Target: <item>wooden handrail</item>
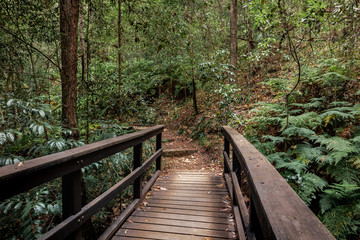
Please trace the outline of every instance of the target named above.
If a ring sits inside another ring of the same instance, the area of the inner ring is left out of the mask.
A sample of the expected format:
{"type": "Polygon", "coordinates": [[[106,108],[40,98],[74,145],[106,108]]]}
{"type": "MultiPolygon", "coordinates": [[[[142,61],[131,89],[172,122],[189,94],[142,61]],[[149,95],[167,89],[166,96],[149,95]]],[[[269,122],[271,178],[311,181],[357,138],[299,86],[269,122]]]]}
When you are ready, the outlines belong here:
{"type": "MultiPolygon", "coordinates": [[[[222,129],[224,137],[224,160],[225,158],[224,168],[225,178],[228,179],[230,174],[232,183],[228,183],[228,186],[233,193],[233,205],[240,211],[243,225],[249,239],[256,238],[251,234],[255,234],[257,239],[335,239],[328,230],[305,204],[267,159],[250,143],[240,134],[235,130],[225,125],[222,129]],[[248,183],[250,204],[249,210],[245,210],[246,208],[242,201],[243,197],[240,189],[241,185],[241,180],[239,176],[243,171],[248,183]],[[229,160],[230,152],[230,146],[231,144],[233,155],[232,167],[229,160]]],[[[235,220],[240,222],[240,219],[235,220]]]]}
{"type": "MultiPolygon", "coordinates": [[[[162,151],[161,142],[161,134],[164,128],[162,124],[144,130],[101,141],[58,153],[26,161],[19,164],[8,165],[0,168],[0,200],[3,200],[59,177],[62,177],[62,183],[63,217],[64,221],[44,235],[41,239],[56,239],[63,238],[72,234],[72,238],[81,238],[81,225],[100,209],[105,205],[130,184],[134,183],[134,200],[124,212],[121,216],[124,218],[137,206],[152,184],[160,174],[161,168],[161,155],[162,151]],[[126,149],[134,146],[134,170],[127,176],[98,197],[85,206],[81,207],[81,168],[126,149]],[[142,163],[142,142],[156,135],[156,152],[149,159],[142,163]],[[154,175],[146,186],[142,189],[142,175],[150,165],[156,160],[156,171],[154,175]]],[[[124,220],[125,219],[120,219],[116,221],[119,226],[124,220]]],[[[103,236],[106,240],[109,236],[103,236]]],[[[111,228],[116,229],[117,226],[111,228]]]]}

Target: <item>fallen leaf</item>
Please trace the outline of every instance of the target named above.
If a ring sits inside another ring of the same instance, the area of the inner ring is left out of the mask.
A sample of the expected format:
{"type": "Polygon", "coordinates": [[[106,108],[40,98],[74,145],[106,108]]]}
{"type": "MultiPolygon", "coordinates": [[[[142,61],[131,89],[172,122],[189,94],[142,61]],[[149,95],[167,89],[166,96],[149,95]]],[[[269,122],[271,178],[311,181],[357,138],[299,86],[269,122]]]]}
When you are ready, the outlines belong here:
{"type": "Polygon", "coordinates": [[[160,191],[161,190],[165,191],[169,189],[162,187],[160,187],[160,191]]]}
{"type": "Polygon", "coordinates": [[[20,162],[18,165],[18,167],[21,167],[23,164],[23,162],[20,162]]]}

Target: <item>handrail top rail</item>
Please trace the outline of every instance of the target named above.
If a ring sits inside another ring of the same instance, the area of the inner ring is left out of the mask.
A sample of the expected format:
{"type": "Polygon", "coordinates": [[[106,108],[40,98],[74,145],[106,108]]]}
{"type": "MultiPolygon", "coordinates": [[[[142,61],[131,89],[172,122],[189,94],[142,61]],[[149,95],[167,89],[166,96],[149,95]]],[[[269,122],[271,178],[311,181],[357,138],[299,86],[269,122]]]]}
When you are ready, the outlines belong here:
{"type": "Polygon", "coordinates": [[[164,125],[156,125],[147,129],[132,133],[127,134],[113,138],[107,139],[82,146],[68,150],[44,156],[19,163],[0,167],[0,187],[5,186],[8,190],[8,192],[0,192],[0,200],[14,195],[27,190],[33,187],[82,168],[96,161],[139,144],[148,139],[162,132],[164,128],[164,125]],[[6,186],[11,183],[13,187],[6,186]]]}
{"type": "Polygon", "coordinates": [[[265,156],[260,153],[247,139],[237,131],[228,126],[222,126],[222,133],[232,146],[234,153],[246,175],[248,181],[250,193],[253,202],[257,213],[262,222],[268,226],[264,234],[274,239],[335,239],[328,230],[306,205],[268,160],[265,156]]]}
{"type": "Polygon", "coordinates": [[[19,163],[0,167],[0,181],[10,175],[16,174],[23,171],[30,171],[35,168],[39,170],[39,167],[44,168],[75,159],[98,151],[136,139],[143,138],[145,140],[155,135],[160,131],[164,130],[164,125],[157,125],[147,129],[132,133],[123,135],[116,137],[103,140],[75,148],[52,154],[36,158],[19,163]]]}

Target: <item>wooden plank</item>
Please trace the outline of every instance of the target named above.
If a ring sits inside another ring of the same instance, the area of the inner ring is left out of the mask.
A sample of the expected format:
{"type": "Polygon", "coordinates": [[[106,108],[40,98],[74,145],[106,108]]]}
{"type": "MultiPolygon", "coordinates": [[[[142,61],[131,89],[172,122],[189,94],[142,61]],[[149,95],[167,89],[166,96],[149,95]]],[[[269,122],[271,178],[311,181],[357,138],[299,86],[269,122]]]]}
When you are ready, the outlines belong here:
{"type": "Polygon", "coordinates": [[[170,196],[176,196],[191,197],[210,198],[218,199],[222,199],[227,196],[229,195],[225,193],[215,194],[212,192],[201,193],[182,191],[184,192],[174,191],[152,191],[150,195],[147,197],[163,195],[170,196]]]}
{"type": "Polygon", "coordinates": [[[222,202],[222,199],[218,198],[213,198],[205,197],[207,198],[195,197],[191,197],[181,196],[175,195],[177,196],[165,195],[154,195],[150,198],[153,199],[170,200],[185,201],[202,202],[213,202],[217,203],[222,202]]]}
{"type": "Polygon", "coordinates": [[[179,190],[196,191],[204,191],[209,192],[207,191],[222,192],[227,192],[227,189],[223,188],[216,187],[216,185],[213,186],[215,187],[203,187],[193,186],[189,187],[183,186],[165,185],[163,185],[157,184],[159,185],[155,185],[155,187],[158,186],[163,187],[169,190],[179,190]]]}
{"type": "Polygon", "coordinates": [[[235,221],[237,230],[238,238],[240,240],[246,240],[245,232],[243,227],[238,206],[234,206],[233,210],[234,214],[235,221]]]}
{"type": "Polygon", "coordinates": [[[176,234],[191,235],[195,236],[210,237],[220,238],[224,239],[228,238],[232,238],[234,235],[233,233],[225,231],[214,230],[210,229],[205,229],[189,227],[185,227],[173,226],[156,224],[132,223],[127,222],[123,224],[122,229],[144,230],[148,231],[161,232],[176,234]]]}
{"type": "Polygon", "coordinates": [[[183,206],[185,205],[181,205],[163,204],[165,203],[159,204],[155,201],[156,202],[148,202],[148,205],[146,206],[155,207],[172,208],[176,209],[193,210],[203,211],[214,212],[218,212],[224,209],[226,208],[220,209],[218,207],[214,207],[196,206],[191,205],[183,206]]]}
{"type": "Polygon", "coordinates": [[[16,164],[8,165],[0,168],[0,201],[7,198],[30,189],[41,184],[78,170],[90,164],[140,143],[162,132],[165,127],[162,125],[158,125],[142,131],[128,134],[121,136],[101,141],[65,151],[22,162],[22,165],[16,164]]]}
{"type": "Polygon", "coordinates": [[[195,236],[187,235],[185,236],[181,234],[176,234],[159,232],[147,231],[140,230],[126,229],[120,229],[120,231],[115,235],[113,239],[123,239],[124,237],[128,237],[143,238],[148,239],[169,240],[182,240],[186,239],[189,240],[204,240],[204,236],[195,236]]]}
{"type": "Polygon", "coordinates": [[[223,196],[229,195],[227,191],[216,192],[218,191],[187,191],[186,189],[182,189],[176,190],[178,189],[172,189],[167,191],[163,191],[158,189],[158,191],[151,191],[151,194],[161,192],[159,193],[165,192],[175,194],[182,194],[182,193],[186,194],[193,195],[198,193],[198,196],[203,195],[208,195],[212,196],[217,195],[218,197],[223,196]]]}
{"type": "Polygon", "coordinates": [[[108,202],[114,198],[123,190],[127,187],[144,172],[159,155],[161,155],[162,150],[160,149],[154,154],[146,161],[142,165],[142,166],[137,168],[119,182],[106,191],[95,199],[85,206],[77,213],[71,216],[66,219],[60,224],[42,236],[41,239],[56,239],[63,238],[67,236],[80,226],[86,221],[94,214],[100,209],[105,206],[108,202]]]}
{"type": "Polygon", "coordinates": [[[189,210],[172,208],[158,207],[147,207],[143,210],[149,212],[157,212],[164,213],[177,214],[186,215],[199,216],[216,217],[223,218],[227,218],[229,217],[229,213],[227,212],[222,212],[221,213],[220,208],[218,212],[210,211],[205,211],[189,210]]]}
{"type": "Polygon", "coordinates": [[[195,182],[179,181],[157,181],[157,184],[168,184],[175,185],[190,186],[197,185],[202,187],[203,186],[214,186],[214,184],[220,184],[223,182],[195,182]]]}
{"type": "Polygon", "coordinates": [[[261,228],[265,238],[270,239],[335,239],[320,221],[311,211],[271,164],[262,154],[241,135],[235,130],[226,126],[222,130],[225,137],[231,144],[238,160],[240,161],[241,168],[247,173],[247,178],[251,197],[252,197],[261,228]]]}
{"type": "Polygon", "coordinates": [[[204,222],[211,223],[226,224],[230,223],[232,219],[231,218],[217,217],[197,216],[186,215],[176,214],[165,213],[151,212],[146,212],[139,210],[135,211],[132,216],[159,218],[166,219],[180,220],[191,221],[204,222]]]}
{"type": "Polygon", "coordinates": [[[99,240],[107,240],[111,238],[119,228],[125,221],[133,211],[140,202],[140,199],[135,199],[121,214],[111,225],[110,227],[106,229],[104,233],[97,239],[99,240]]]}
{"type": "Polygon", "coordinates": [[[247,232],[248,239],[254,239],[254,234],[251,232],[250,227],[249,213],[244,200],[240,187],[237,177],[235,173],[236,172],[231,172],[234,185],[235,194],[235,198],[241,215],[242,222],[245,228],[246,234],[247,232]]]}
{"type": "Polygon", "coordinates": [[[193,227],[205,229],[221,230],[226,231],[235,231],[235,226],[227,224],[208,223],[204,222],[198,222],[185,220],[181,220],[163,219],[159,218],[143,217],[131,216],[128,220],[132,222],[141,223],[161,224],[164,225],[172,226],[193,227]]]}
{"type": "Polygon", "coordinates": [[[166,204],[181,205],[185,206],[189,205],[196,206],[200,206],[215,207],[222,208],[226,207],[225,203],[221,203],[203,202],[195,202],[185,201],[167,200],[151,199],[146,200],[150,203],[154,202],[162,204],[164,203],[166,204]]]}

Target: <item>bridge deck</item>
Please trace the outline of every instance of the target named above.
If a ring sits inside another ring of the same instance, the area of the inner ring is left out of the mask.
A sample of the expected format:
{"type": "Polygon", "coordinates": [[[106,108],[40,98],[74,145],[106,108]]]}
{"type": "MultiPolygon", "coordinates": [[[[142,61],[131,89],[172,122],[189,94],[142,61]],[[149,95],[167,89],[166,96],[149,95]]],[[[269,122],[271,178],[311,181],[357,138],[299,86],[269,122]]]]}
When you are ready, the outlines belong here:
{"type": "Polygon", "coordinates": [[[136,210],[133,213],[117,232],[113,239],[200,239],[232,239],[236,238],[235,220],[233,219],[228,191],[221,176],[210,173],[186,172],[171,172],[166,176],[159,177],[144,203],[136,210]]]}

